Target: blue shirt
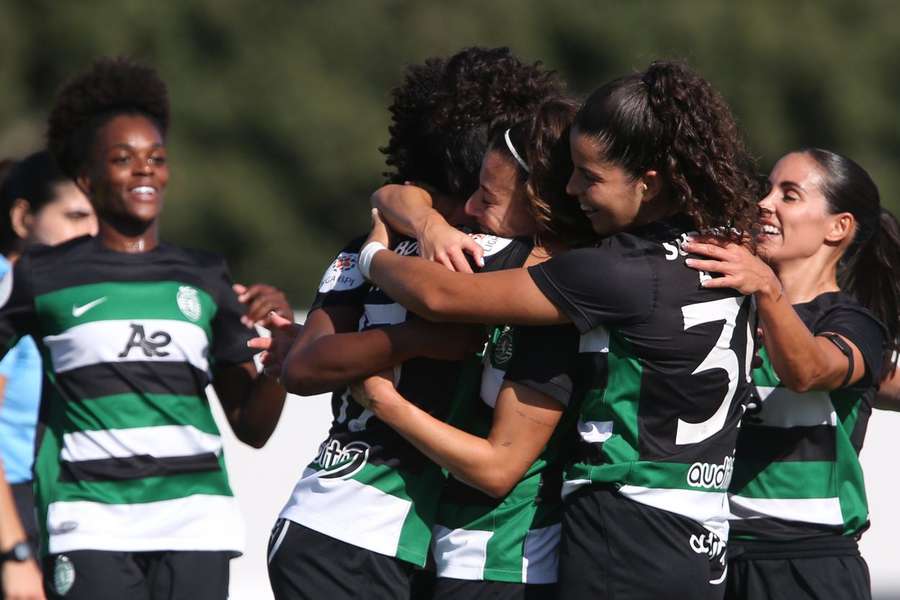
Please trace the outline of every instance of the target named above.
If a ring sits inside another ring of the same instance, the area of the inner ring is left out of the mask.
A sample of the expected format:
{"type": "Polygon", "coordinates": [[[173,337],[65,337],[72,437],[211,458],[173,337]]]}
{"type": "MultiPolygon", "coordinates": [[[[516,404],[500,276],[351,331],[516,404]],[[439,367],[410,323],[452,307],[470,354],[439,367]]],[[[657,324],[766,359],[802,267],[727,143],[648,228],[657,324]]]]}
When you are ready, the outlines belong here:
{"type": "MultiPolygon", "coordinates": [[[[30,481],[33,477],[32,472],[36,426],[41,393],[42,375],[41,357],[34,341],[31,337],[24,337],[12,348],[0,362],[0,375],[7,378],[0,413],[0,457],[3,461],[7,481],[12,484],[30,481]]],[[[10,263],[0,255],[0,277],[5,276],[10,268],[10,263]]]]}

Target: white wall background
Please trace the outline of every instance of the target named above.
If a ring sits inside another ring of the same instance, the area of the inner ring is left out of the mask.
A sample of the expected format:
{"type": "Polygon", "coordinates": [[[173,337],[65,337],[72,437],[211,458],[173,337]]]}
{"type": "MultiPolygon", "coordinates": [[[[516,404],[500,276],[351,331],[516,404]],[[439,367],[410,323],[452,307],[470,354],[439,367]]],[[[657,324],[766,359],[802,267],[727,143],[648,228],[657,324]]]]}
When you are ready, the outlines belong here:
{"type": "MultiPolygon", "coordinates": [[[[297,477],[316,452],[319,444],[324,438],[330,422],[330,398],[327,394],[308,398],[290,396],[275,434],[263,449],[255,450],[237,441],[224,421],[217,402],[213,400],[216,416],[224,437],[231,482],[245,518],[247,531],[247,542],[244,556],[232,562],[231,600],[272,600],[266,569],[266,548],[270,529],[292,489],[297,477]]],[[[897,472],[900,431],[900,414],[876,411],[871,420],[862,457],[865,470],[872,525],[864,537],[861,546],[870,569],[875,600],[900,600],[900,572],[895,544],[900,540],[900,483],[897,472]]]]}

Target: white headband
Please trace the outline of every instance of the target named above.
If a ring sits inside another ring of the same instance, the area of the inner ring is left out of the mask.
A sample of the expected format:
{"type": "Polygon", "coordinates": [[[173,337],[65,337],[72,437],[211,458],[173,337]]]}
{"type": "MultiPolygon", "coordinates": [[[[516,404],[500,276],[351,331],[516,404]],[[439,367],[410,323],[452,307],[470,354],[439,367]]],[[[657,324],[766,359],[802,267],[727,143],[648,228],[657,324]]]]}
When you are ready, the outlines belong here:
{"type": "Polygon", "coordinates": [[[530,173],[530,170],[526,163],[516,150],[513,145],[510,138],[510,133],[511,129],[507,129],[504,134],[505,141],[508,148],[511,153],[519,165],[523,168],[526,173],[530,173]]]}

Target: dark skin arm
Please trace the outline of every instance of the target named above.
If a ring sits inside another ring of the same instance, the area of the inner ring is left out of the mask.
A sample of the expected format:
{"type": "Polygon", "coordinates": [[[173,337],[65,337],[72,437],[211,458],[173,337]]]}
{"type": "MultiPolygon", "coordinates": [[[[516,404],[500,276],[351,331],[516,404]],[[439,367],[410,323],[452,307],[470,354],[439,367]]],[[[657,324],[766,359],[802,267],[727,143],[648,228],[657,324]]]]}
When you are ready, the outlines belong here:
{"type": "Polygon", "coordinates": [[[357,328],[362,311],[360,307],[339,306],[313,310],[302,327],[273,315],[263,322],[273,333],[271,338],[255,338],[248,343],[251,347],[264,350],[263,361],[265,372],[280,378],[289,392],[306,396],[333,391],[349,383],[418,356],[424,356],[441,360],[456,360],[479,348],[483,342],[484,332],[482,327],[454,327],[428,323],[417,319],[401,324],[359,332],[357,328]]]}
{"type": "Polygon", "coordinates": [[[483,338],[483,328],[462,328],[431,324],[416,320],[396,325],[356,332],[360,311],[342,308],[318,309],[310,313],[302,335],[287,354],[282,370],[282,379],[290,392],[302,395],[311,395],[332,391],[359,379],[419,356],[445,360],[455,360],[476,349],[483,338]]]}
{"type": "MultiPolygon", "coordinates": [[[[213,373],[213,385],[230,426],[239,440],[255,448],[263,447],[275,430],[283,408],[286,392],[277,379],[258,371],[252,360],[244,363],[214,367],[213,373]]],[[[246,326],[251,328],[268,314],[275,313],[292,323],[294,316],[286,297],[278,288],[264,284],[255,284],[248,287],[236,283],[233,287],[238,296],[238,300],[247,307],[247,312],[241,319],[246,326]]]]}
{"type": "Polygon", "coordinates": [[[231,427],[238,439],[255,448],[263,447],[275,429],[284,405],[285,389],[273,378],[258,372],[253,362],[246,362],[235,365],[229,365],[216,368],[213,372],[213,385],[231,427]]]}

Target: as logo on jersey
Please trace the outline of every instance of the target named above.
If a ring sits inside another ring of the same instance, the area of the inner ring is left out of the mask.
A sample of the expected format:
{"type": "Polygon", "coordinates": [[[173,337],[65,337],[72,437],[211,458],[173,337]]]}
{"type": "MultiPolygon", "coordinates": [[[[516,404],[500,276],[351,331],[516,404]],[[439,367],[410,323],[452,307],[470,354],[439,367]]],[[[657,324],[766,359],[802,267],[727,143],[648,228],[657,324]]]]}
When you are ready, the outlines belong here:
{"type": "Polygon", "coordinates": [[[320,283],[319,290],[320,293],[325,293],[333,291],[342,291],[352,289],[361,285],[364,280],[357,266],[358,254],[349,252],[341,252],[327,269],[320,283]]]}
{"type": "Polygon", "coordinates": [[[169,355],[168,351],[163,350],[172,340],[171,335],[164,331],[156,331],[147,336],[143,325],[130,323],[131,332],[130,336],[123,351],[118,354],[119,359],[128,357],[132,350],[136,348],[140,349],[145,357],[149,358],[158,357],[165,357],[169,355]]]}
{"type": "Polygon", "coordinates": [[[318,454],[314,462],[321,466],[322,470],[317,476],[322,479],[345,479],[351,477],[362,469],[368,458],[370,448],[369,444],[359,441],[355,441],[342,445],[340,441],[332,438],[327,440],[320,446],[318,454]]]}
{"type": "Polygon", "coordinates": [[[202,310],[198,290],[190,286],[179,286],[176,297],[176,301],[180,311],[190,320],[196,322],[201,318],[202,310]]]}

